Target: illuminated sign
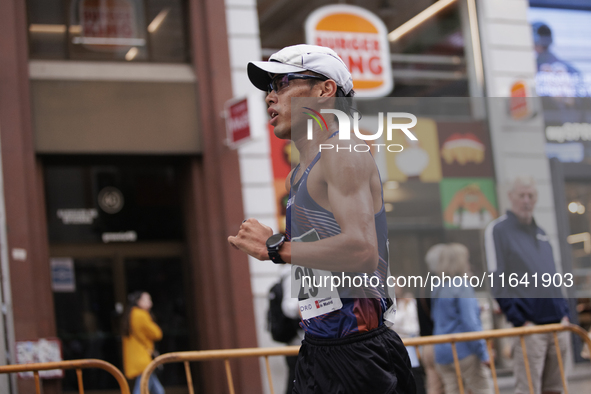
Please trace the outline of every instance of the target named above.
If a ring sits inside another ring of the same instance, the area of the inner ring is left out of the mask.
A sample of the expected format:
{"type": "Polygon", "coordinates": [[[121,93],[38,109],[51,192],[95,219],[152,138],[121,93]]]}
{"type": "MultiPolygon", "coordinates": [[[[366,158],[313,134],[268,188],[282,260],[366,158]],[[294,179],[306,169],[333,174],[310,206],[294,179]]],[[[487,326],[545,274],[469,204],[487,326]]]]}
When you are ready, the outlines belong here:
{"type": "Polygon", "coordinates": [[[308,16],[305,25],[307,43],[329,47],[335,51],[341,57],[352,73],[354,89],[358,97],[375,97],[388,95],[393,87],[389,46],[387,39],[387,30],[383,22],[376,16],[363,8],[349,5],[329,5],[316,10],[308,16]]]}
{"type": "Polygon", "coordinates": [[[556,158],[562,162],[581,162],[591,157],[591,122],[589,116],[591,108],[591,59],[588,55],[591,49],[591,44],[588,39],[591,32],[591,14],[590,10],[568,9],[574,3],[565,0],[538,7],[531,7],[528,12],[528,18],[532,29],[537,68],[536,81],[536,94],[541,97],[541,101],[544,119],[546,139],[546,155],[550,158],[556,158]],[[549,8],[550,4],[557,8],[549,8]]]}

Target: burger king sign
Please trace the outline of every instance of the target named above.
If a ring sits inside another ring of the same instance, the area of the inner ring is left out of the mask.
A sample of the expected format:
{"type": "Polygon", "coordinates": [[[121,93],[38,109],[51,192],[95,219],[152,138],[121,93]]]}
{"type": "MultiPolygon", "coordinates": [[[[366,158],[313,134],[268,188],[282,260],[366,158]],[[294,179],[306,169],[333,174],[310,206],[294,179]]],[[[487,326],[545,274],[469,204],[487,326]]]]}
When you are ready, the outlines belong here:
{"type": "Polygon", "coordinates": [[[307,43],[329,47],[337,52],[347,65],[352,74],[354,88],[358,97],[369,97],[386,96],[391,92],[393,85],[389,47],[387,39],[387,30],[383,22],[375,15],[360,7],[348,5],[329,5],[316,10],[308,16],[305,26],[307,43]]]}

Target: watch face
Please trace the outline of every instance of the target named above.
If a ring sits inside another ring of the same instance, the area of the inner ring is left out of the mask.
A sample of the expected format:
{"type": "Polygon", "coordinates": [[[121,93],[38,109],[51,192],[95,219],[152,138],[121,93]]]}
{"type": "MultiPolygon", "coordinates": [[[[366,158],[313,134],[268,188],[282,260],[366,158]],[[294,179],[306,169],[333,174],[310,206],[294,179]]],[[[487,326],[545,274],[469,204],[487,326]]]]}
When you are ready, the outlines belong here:
{"type": "Polygon", "coordinates": [[[284,242],[285,238],[286,237],[282,234],[275,234],[268,238],[266,242],[266,246],[269,248],[275,248],[279,246],[280,244],[284,242]]]}

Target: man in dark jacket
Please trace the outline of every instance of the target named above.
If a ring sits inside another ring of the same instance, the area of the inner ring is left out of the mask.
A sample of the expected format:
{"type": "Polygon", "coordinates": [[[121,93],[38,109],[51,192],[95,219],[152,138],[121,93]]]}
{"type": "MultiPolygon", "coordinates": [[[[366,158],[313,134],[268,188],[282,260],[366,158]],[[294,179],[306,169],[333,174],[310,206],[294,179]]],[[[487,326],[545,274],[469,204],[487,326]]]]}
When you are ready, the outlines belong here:
{"type": "MultiPolygon", "coordinates": [[[[492,291],[507,319],[516,327],[564,322],[568,323],[568,305],[559,287],[544,287],[542,277],[547,278],[556,274],[556,268],[548,235],[536,223],[533,217],[533,212],[537,199],[537,191],[533,178],[518,178],[513,182],[509,195],[512,208],[504,215],[489,224],[485,233],[485,244],[488,268],[495,276],[492,291]],[[509,283],[510,276],[515,279],[509,283]]],[[[562,382],[555,352],[560,351],[564,361],[568,345],[568,332],[563,332],[559,334],[559,349],[555,348],[553,333],[525,336],[526,349],[535,393],[560,393],[562,389],[562,382]]],[[[516,381],[516,393],[530,393],[520,340],[516,338],[513,358],[516,381]]]]}

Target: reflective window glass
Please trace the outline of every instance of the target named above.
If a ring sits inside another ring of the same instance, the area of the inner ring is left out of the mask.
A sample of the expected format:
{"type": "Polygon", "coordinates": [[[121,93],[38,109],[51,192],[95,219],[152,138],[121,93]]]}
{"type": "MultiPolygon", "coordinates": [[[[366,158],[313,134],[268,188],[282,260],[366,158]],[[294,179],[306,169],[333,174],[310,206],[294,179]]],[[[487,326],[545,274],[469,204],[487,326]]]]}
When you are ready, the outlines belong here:
{"type": "MultiPolygon", "coordinates": [[[[361,7],[372,13],[384,22],[390,37],[391,63],[394,87],[388,96],[399,97],[470,97],[469,75],[466,58],[469,41],[465,39],[470,27],[464,2],[456,2],[438,11],[434,11],[434,0],[386,0],[377,2],[351,1],[346,4],[361,7]]],[[[278,50],[286,46],[306,43],[305,24],[309,15],[317,9],[326,5],[343,3],[338,1],[311,0],[304,3],[298,2],[278,2],[274,0],[259,0],[257,3],[263,56],[265,59],[278,50]]]]}
{"type": "Polygon", "coordinates": [[[186,25],[184,21],[186,1],[182,0],[52,0],[48,1],[30,0],[28,4],[30,48],[30,56],[34,59],[54,59],[123,61],[132,62],[144,61],[163,62],[186,62],[188,58],[187,52],[186,25]]]}
{"type": "Polygon", "coordinates": [[[32,56],[45,59],[62,59],[66,58],[67,49],[66,46],[67,29],[66,22],[65,5],[62,0],[29,0],[28,5],[29,39],[29,50],[32,56]]]}

